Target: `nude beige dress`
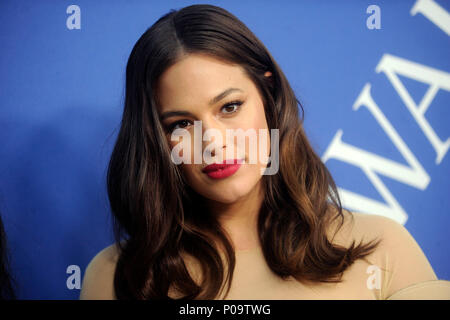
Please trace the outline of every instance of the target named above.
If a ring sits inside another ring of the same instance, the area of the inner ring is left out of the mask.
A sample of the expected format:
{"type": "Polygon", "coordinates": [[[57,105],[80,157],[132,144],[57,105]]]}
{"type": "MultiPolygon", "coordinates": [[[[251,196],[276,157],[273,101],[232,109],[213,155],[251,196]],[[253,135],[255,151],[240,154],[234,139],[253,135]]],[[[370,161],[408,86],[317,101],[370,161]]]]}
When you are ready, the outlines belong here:
{"type": "MultiPolygon", "coordinates": [[[[352,240],[365,242],[375,238],[381,238],[382,242],[372,254],[366,257],[370,263],[359,259],[344,272],[342,283],[301,283],[293,279],[283,280],[276,276],[269,268],[263,256],[261,248],[257,247],[250,250],[240,250],[236,252],[236,264],[230,291],[227,297],[220,293],[217,299],[285,299],[289,300],[306,299],[353,299],[376,300],[417,299],[450,299],[450,281],[438,278],[424,253],[415,240],[404,226],[387,217],[345,211],[345,223],[334,238],[330,237],[333,243],[348,246],[352,240]]],[[[88,266],[85,273],[80,299],[115,299],[113,282],[117,255],[114,244],[97,254],[88,266]]],[[[198,265],[187,256],[186,264],[194,279],[198,281],[201,277],[198,265]]],[[[169,295],[174,298],[180,297],[174,290],[170,290],[169,295]]],[[[332,224],[329,230],[336,230],[332,224]]]]}
{"type": "MultiPolygon", "coordinates": [[[[367,241],[376,236],[382,237],[382,242],[376,251],[368,257],[370,264],[361,259],[356,261],[344,274],[342,283],[334,284],[304,284],[292,279],[287,281],[281,279],[271,272],[264,260],[261,249],[244,250],[236,252],[236,266],[232,284],[229,294],[225,299],[360,299],[369,300],[422,299],[450,299],[450,281],[438,279],[428,260],[415,240],[404,226],[388,218],[384,217],[359,213],[353,213],[354,218],[353,222],[348,219],[335,239],[336,243],[348,245],[351,239],[367,241]]],[[[346,219],[350,216],[346,212],[346,219]]]]}

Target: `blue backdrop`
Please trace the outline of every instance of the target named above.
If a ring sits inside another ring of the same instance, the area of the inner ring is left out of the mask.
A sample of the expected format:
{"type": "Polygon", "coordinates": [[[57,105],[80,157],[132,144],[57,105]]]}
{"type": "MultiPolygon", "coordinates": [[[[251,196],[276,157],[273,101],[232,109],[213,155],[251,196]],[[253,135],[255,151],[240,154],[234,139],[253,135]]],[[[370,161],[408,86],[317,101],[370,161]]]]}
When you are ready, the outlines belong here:
{"type": "MultiPolygon", "coordinates": [[[[442,0],[375,1],[201,1],[221,6],[235,14],[264,42],[286,74],[305,109],[305,128],[312,144],[334,176],[347,209],[389,216],[404,224],[425,252],[439,278],[450,280],[449,226],[450,188],[449,126],[450,78],[450,2],[442,0]]],[[[78,280],[94,255],[113,241],[105,182],[107,165],[121,119],[126,63],[134,43],[146,29],[171,8],[177,9],[196,2],[190,1],[63,1],[2,1],[0,5],[0,67],[0,206],[9,242],[13,271],[19,283],[19,299],[77,299],[80,293],[78,280]]]]}

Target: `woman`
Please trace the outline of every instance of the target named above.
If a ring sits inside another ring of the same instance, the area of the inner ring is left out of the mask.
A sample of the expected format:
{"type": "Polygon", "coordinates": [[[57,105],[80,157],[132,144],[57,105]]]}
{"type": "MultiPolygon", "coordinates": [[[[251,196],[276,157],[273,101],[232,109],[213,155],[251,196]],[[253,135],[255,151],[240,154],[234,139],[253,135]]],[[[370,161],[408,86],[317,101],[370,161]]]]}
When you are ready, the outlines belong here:
{"type": "Polygon", "coordinates": [[[4,228],[2,219],[0,214],[0,300],[12,300],[16,299],[15,288],[15,281],[10,271],[10,261],[8,249],[7,244],[7,236],[4,228]]]}
{"type": "Polygon", "coordinates": [[[108,169],[108,193],[115,223],[116,243],[102,250],[87,266],[80,298],[88,299],[386,299],[398,290],[419,283],[439,281],[423,252],[405,228],[389,218],[343,211],[332,176],[308,143],[298,112],[299,103],[284,74],[266,48],[244,24],[226,10],[210,5],[193,5],[177,11],[171,10],[146,31],[134,46],[127,65],[125,105],[121,127],[108,169]],[[266,161],[250,162],[250,147],[220,138],[227,130],[258,131],[258,151],[266,161]],[[197,140],[199,123],[201,132],[211,130],[220,133],[210,140],[197,140]],[[222,165],[224,151],[232,150],[231,164],[222,165]],[[185,132],[181,139],[173,139],[175,132],[185,132]],[[270,142],[260,138],[270,131],[270,142]],[[177,155],[187,161],[174,163],[177,155]],[[199,163],[194,158],[200,153],[203,157],[199,163]]]}

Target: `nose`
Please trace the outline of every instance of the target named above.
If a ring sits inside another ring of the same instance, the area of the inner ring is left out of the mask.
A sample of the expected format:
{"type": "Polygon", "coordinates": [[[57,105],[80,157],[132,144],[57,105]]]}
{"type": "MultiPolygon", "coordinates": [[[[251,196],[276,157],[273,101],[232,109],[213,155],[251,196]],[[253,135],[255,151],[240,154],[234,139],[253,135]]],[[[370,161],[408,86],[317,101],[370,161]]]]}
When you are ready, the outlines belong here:
{"type": "MultiPolygon", "coordinates": [[[[205,150],[204,152],[208,158],[214,158],[216,155],[216,150],[221,148],[222,150],[222,154],[224,157],[226,153],[225,150],[225,146],[223,146],[221,147],[216,145],[216,147],[208,147],[208,149],[203,149],[205,150]]],[[[221,160],[220,158],[219,160],[221,160]]]]}
{"type": "Polygon", "coordinates": [[[226,128],[222,125],[213,119],[203,119],[202,122],[202,138],[202,151],[206,161],[206,158],[212,158],[219,157],[215,160],[225,160],[226,138],[226,128]]]}

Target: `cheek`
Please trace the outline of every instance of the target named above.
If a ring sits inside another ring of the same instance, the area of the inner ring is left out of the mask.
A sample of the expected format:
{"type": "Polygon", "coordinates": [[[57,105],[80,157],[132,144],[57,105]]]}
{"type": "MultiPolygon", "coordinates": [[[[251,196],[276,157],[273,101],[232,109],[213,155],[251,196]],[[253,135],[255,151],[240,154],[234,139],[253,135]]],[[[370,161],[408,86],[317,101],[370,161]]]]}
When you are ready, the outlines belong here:
{"type": "Polygon", "coordinates": [[[270,136],[268,127],[265,115],[265,112],[262,101],[260,101],[254,105],[255,107],[251,109],[247,115],[245,115],[245,119],[251,119],[251,121],[246,121],[242,124],[246,127],[243,127],[244,130],[249,129],[254,129],[256,133],[257,141],[257,150],[252,151],[250,147],[251,143],[248,136],[246,139],[246,154],[250,157],[252,152],[256,151],[257,152],[255,156],[259,164],[265,164],[266,160],[265,157],[270,154],[270,136]],[[265,132],[261,135],[260,130],[265,132]]]}
{"type": "MultiPolygon", "coordinates": [[[[192,138],[189,140],[189,138],[184,139],[186,138],[181,137],[177,138],[180,140],[171,141],[169,136],[168,141],[170,149],[170,152],[175,154],[179,157],[184,159],[186,155],[186,160],[187,162],[189,158],[190,159],[189,163],[193,164],[194,162],[194,139],[192,138]],[[185,154],[185,148],[183,147],[187,147],[186,152],[185,154]],[[177,148],[174,150],[175,146],[177,148]]],[[[190,132],[191,136],[191,137],[193,137],[193,133],[190,132]]]]}
{"type": "Polygon", "coordinates": [[[190,164],[181,164],[181,171],[185,179],[187,184],[193,188],[193,189],[198,191],[197,188],[200,182],[200,179],[198,175],[195,170],[197,170],[195,166],[190,164]]]}
{"type": "MultiPolygon", "coordinates": [[[[258,129],[258,140],[260,144],[263,143],[259,147],[264,149],[264,156],[268,156],[270,153],[270,146],[271,148],[270,139],[270,130],[269,130],[265,114],[265,110],[263,105],[261,101],[259,108],[260,108],[256,118],[255,116],[255,125],[258,129]],[[259,133],[259,129],[263,129],[265,133],[261,134],[259,133]]],[[[261,159],[262,162],[265,162],[265,159],[261,159]]]]}

